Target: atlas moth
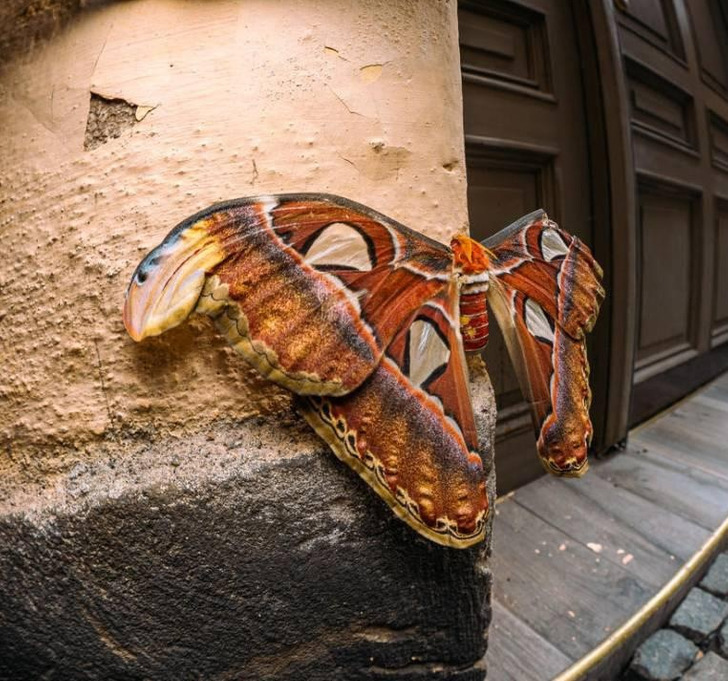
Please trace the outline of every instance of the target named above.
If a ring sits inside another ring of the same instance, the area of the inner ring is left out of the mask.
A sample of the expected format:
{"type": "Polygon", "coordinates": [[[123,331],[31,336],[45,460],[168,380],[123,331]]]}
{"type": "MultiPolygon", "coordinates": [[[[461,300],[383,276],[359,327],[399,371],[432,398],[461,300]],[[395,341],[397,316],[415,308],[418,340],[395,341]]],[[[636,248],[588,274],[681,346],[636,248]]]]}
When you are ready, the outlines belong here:
{"type": "Polygon", "coordinates": [[[138,264],[127,290],[123,316],[126,329],[135,341],[165,332],[195,313],[208,315],[236,350],[265,377],[300,396],[301,413],[322,439],[377,492],[399,517],[424,536],[442,545],[464,548],[483,540],[488,507],[485,476],[470,399],[465,353],[483,350],[488,336],[486,298],[500,326],[536,427],[538,455],[548,472],[575,477],[585,472],[592,431],[585,334],[593,328],[603,296],[601,269],[584,243],[562,230],[540,210],[524,217],[481,244],[460,233],[447,247],[366,206],[327,194],[285,194],[237,199],[212,206],[184,220],[138,264]]]}

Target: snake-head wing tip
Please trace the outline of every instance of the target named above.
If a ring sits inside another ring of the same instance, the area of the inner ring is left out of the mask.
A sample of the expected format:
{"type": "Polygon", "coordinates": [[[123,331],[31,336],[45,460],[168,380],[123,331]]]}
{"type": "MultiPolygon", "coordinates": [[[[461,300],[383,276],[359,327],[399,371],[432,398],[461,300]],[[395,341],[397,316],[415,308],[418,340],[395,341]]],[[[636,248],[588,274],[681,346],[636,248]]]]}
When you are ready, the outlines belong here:
{"type": "Polygon", "coordinates": [[[126,292],[123,314],[123,319],[126,330],[135,341],[160,334],[180,324],[194,311],[204,287],[208,272],[225,257],[220,244],[198,225],[194,225],[184,230],[171,234],[165,241],[149,253],[136,268],[126,292]]]}

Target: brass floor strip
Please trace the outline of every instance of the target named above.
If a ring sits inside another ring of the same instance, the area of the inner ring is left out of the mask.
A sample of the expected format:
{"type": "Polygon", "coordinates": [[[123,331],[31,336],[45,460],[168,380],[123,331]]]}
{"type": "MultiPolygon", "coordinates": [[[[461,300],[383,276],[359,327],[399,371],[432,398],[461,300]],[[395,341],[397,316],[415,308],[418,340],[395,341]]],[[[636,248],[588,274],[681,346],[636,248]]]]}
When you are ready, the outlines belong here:
{"type": "Polygon", "coordinates": [[[592,669],[637,632],[680,588],[716,554],[728,537],[728,518],[726,518],[713,534],[709,537],[703,545],[662,588],[662,589],[628,620],[595,648],[553,679],[553,681],[579,681],[592,669]]]}

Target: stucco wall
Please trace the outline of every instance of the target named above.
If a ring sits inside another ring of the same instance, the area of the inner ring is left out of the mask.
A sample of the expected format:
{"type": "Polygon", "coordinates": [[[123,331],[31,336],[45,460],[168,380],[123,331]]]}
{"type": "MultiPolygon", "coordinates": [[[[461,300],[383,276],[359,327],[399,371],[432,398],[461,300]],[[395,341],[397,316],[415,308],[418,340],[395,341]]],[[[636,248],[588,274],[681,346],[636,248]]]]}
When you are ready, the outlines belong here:
{"type": "Polygon", "coordinates": [[[466,224],[463,140],[455,2],[426,0],[261,0],[197,2],[139,0],[98,6],[83,11],[54,38],[6,65],[0,74],[0,231],[4,263],[0,270],[0,483],[6,490],[18,481],[47,479],[99,454],[99,442],[125,442],[139,434],[184,436],[224,419],[289,414],[289,396],[258,379],[202,319],[138,346],[124,334],[120,312],[124,289],[137,261],[181,219],[214,202],[233,197],[284,191],[324,191],[351,197],[443,241],[466,224]],[[90,109],[91,92],[108,99],[95,99],[100,110],[90,109]]]}

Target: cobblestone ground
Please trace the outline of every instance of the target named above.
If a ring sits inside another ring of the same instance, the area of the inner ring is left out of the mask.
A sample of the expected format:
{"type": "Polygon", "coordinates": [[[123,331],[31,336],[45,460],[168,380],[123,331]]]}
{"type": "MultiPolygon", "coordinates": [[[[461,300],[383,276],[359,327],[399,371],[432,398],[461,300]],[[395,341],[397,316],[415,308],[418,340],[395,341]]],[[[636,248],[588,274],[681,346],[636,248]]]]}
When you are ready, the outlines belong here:
{"type": "Polygon", "coordinates": [[[666,627],[657,631],[639,647],[621,681],[728,681],[728,587],[728,551],[718,556],[698,586],[693,588],[673,614],[666,627]]]}

